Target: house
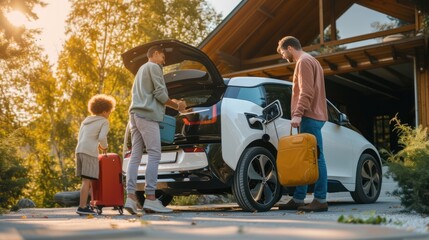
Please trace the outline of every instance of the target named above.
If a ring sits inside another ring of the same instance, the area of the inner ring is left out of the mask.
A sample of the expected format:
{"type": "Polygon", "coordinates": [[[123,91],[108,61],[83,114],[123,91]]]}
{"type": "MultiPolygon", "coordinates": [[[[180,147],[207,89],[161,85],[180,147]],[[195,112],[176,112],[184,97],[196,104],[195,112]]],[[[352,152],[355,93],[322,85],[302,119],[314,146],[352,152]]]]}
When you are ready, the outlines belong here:
{"type": "Polygon", "coordinates": [[[401,121],[412,126],[418,125],[429,126],[429,91],[428,34],[423,31],[423,13],[416,8],[415,1],[407,0],[243,0],[207,38],[199,46],[215,63],[224,77],[245,76],[258,76],[269,77],[291,81],[294,69],[294,63],[285,62],[276,51],[278,40],[287,35],[295,36],[300,40],[304,50],[313,54],[322,65],[325,75],[327,96],[339,109],[347,114],[354,125],[371,141],[379,148],[395,149],[397,145],[396,134],[388,121],[397,114],[401,121]],[[337,38],[337,20],[355,4],[357,4],[400,20],[403,25],[390,29],[341,39],[337,38]],[[357,47],[349,47],[347,45],[371,39],[384,39],[377,42],[357,47]]]}

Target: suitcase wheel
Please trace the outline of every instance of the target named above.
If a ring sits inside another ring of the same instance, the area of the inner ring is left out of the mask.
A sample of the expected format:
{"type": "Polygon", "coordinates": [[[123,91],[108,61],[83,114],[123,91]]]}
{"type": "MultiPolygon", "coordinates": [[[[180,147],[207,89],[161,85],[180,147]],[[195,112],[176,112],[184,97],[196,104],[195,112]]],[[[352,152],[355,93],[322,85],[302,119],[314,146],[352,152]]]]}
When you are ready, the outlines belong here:
{"type": "Polygon", "coordinates": [[[119,210],[117,211],[121,214],[119,215],[123,215],[123,206],[113,206],[113,209],[111,210],[119,210]]]}
{"type": "Polygon", "coordinates": [[[97,206],[95,209],[98,215],[101,215],[102,213],[102,208],[104,207],[100,206],[97,206]]]}

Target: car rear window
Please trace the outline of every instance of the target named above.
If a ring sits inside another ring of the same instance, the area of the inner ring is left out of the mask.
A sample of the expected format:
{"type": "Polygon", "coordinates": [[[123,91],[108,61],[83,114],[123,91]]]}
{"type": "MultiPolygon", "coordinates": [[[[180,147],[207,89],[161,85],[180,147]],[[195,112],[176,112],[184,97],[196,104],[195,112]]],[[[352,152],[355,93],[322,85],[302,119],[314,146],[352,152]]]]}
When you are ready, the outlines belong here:
{"type": "Polygon", "coordinates": [[[252,102],[262,107],[265,103],[265,99],[263,95],[263,91],[260,86],[252,87],[243,87],[230,86],[227,90],[224,97],[244,100],[252,102]]]}

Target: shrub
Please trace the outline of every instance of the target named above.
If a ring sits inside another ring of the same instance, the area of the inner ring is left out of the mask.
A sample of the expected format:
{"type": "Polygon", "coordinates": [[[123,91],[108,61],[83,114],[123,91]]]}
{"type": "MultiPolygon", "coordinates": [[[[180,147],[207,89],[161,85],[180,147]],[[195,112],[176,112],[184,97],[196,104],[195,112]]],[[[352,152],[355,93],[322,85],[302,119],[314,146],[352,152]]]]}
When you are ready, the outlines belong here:
{"type": "Polygon", "coordinates": [[[14,143],[13,139],[10,137],[6,138],[0,138],[0,204],[0,208],[11,209],[17,202],[21,196],[23,191],[28,183],[27,173],[27,169],[23,165],[23,161],[17,154],[17,150],[14,143]]]}
{"type": "Polygon", "coordinates": [[[400,120],[396,116],[390,121],[396,124],[394,130],[398,132],[399,137],[398,142],[402,149],[396,153],[391,153],[386,151],[388,154],[388,163],[389,169],[387,173],[389,175],[398,183],[399,188],[391,193],[395,196],[400,197],[401,203],[405,208],[406,210],[411,211],[413,210],[419,213],[429,213],[429,142],[427,129],[420,126],[414,129],[406,124],[401,124],[400,120]]]}

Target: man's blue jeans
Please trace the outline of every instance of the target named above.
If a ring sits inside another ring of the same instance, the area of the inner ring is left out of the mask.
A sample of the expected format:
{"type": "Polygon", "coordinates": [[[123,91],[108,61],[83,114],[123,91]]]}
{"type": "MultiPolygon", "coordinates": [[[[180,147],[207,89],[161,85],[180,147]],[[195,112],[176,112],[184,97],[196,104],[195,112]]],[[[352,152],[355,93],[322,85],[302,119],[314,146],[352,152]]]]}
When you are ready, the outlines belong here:
{"type": "MultiPolygon", "coordinates": [[[[318,161],[319,178],[315,184],[314,191],[314,198],[320,200],[325,200],[327,193],[327,169],[325,160],[323,152],[323,142],[322,137],[321,130],[325,123],[325,122],[306,117],[302,117],[302,120],[300,126],[300,133],[308,133],[312,134],[316,137],[317,143],[320,153],[318,161]]],[[[295,190],[293,198],[299,200],[304,200],[306,196],[308,185],[304,185],[302,186],[297,186],[295,190]]]]}

